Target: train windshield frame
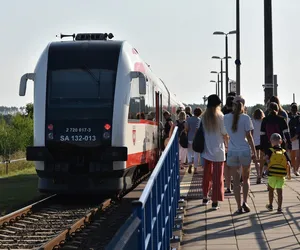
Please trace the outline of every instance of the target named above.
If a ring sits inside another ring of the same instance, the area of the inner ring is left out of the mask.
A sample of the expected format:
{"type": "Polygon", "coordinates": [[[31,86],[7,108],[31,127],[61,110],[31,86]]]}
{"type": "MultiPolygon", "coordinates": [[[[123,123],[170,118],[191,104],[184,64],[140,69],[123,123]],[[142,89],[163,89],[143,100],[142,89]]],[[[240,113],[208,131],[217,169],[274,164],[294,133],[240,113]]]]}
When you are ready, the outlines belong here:
{"type": "Polygon", "coordinates": [[[77,107],[88,106],[90,107],[113,106],[115,85],[116,83],[116,72],[113,70],[101,69],[93,68],[91,69],[85,66],[79,68],[48,70],[48,103],[49,107],[53,107],[57,106],[62,107],[77,107]]]}

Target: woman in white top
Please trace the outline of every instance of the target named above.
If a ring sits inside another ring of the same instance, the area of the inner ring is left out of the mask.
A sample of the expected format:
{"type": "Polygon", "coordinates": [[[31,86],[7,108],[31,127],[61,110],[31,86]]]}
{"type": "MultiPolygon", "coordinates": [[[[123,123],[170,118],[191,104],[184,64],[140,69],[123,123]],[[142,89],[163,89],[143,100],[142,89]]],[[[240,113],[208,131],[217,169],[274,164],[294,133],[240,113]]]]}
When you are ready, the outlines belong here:
{"type": "Polygon", "coordinates": [[[244,109],[245,101],[241,96],[236,96],[233,101],[233,113],[225,115],[224,119],[224,123],[229,136],[229,140],[227,158],[227,165],[230,169],[234,184],[234,193],[238,208],[237,213],[242,213],[244,208],[244,212],[250,212],[250,209],[247,203],[247,199],[250,186],[250,171],[251,157],[254,161],[256,158],[256,152],[252,135],[253,125],[251,119],[248,115],[244,113],[244,109]],[[241,173],[242,171],[243,183],[243,202],[241,205],[241,194],[240,181],[241,173]],[[251,155],[251,149],[252,151],[252,158],[251,155]]]}
{"type": "Polygon", "coordinates": [[[225,129],[223,119],[224,115],[222,114],[220,106],[221,102],[220,98],[216,95],[210,95],[208,98],[207,108],[202,116],[201,123],[203,123],[204,138],[205,140],[204,146],[204,150],[201,154],[201,158],[205,160],[204,161],[203,168],[204,168],[203,175],[202,190],[203,188],[203,204],[207,205],[209,203],[208,196],[208,192],[212,187],[212,208],[216,210],[219,209],[218,201],[224,201],[224,183],[223,178],[225,155],[225,147],[224,143],[228,144],[227,143],[227,133],[225,129]]]}
{"type": "Polygon", "coordinates": [[[257,184],[260,184],[262,176],[264,163],[264,155],[263,150],[260,146],[260,133],[262,120],[265,116],[263,111],[260,109],[256,109],[253,114],[252,122],[253,124],[254,129],[252,134],[253,136],[256,152],[258,158],[254,161],[257,173],[257,184]]]}

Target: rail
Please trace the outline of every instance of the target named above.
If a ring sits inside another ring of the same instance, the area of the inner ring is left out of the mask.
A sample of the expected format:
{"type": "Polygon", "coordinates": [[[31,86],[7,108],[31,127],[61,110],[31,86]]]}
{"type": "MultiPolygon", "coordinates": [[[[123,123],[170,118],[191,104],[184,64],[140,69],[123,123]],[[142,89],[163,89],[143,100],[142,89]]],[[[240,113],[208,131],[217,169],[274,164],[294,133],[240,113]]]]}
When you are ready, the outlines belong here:
{"type": "Polygon", "coordinates": [[[126,249],[137,249],[141,250],[150,249],[170,249],[170,240],[172,236],[172,230],[180,196],[180,184],[179,161],[179,151],[178,144],[177,127],[176,127],[167,146],[149,179],[145,188],[139,200],[133,202],[133,211],[132,215],[120,229],[105,250],[126,249]]]}

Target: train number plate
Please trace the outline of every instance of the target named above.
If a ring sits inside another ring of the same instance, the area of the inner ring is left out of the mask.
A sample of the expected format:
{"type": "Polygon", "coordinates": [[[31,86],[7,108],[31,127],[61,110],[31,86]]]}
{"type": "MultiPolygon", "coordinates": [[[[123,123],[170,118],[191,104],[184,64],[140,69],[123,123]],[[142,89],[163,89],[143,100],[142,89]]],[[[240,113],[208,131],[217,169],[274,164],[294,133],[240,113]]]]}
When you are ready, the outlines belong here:
{"type": "Polygon", "coordinates": [[[92,132],[92,129],[87,127],[79,128],[77,128],[67,127],[65,130],[66,133],[73,133],[88,132],[88,133],[92,132]]]}
{"type": "Polygon", "coordinates": [[[61,135],[60,137],[60,141],[70,141],[81,142],[85,142],[92,141],[92,142],[97,140],[97,137],[94,135],[61,135]]]}

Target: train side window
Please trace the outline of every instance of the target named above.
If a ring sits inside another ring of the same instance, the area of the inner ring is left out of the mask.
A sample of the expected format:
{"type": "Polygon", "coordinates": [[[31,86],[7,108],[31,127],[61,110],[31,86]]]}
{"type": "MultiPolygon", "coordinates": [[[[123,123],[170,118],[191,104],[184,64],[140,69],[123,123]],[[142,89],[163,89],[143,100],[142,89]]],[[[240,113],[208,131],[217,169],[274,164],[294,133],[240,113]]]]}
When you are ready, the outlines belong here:
{"type": "Polygon", "coordinates": [[[131,82],[130,96],[129,111],[128,115],[128,119],[140,119],[140,114],[141,110],[140,105],[141,102],[139,92],[139,83],[137,78],[133,78],[131,82]]]}
{"type": "Polygon", "coordinates": [[[154,96],[154,91],[152,82],[149,81],[147,84],[147,92],[145,96],[145,108],[144,112],[146,115],[146,119],[149,120],[153,121],[155,118],[155,113],[154,96]]]}

